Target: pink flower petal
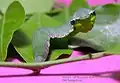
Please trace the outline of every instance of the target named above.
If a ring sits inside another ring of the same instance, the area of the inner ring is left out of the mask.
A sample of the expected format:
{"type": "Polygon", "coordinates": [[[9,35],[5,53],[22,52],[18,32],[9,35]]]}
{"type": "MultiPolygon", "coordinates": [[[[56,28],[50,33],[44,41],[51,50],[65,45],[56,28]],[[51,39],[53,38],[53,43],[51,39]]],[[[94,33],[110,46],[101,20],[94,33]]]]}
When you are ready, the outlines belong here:
{"type": "Polygon", "coordinates": [[[77,57],[81,55],[83,55],[83,53],[78,51],[73,51],[70,57],[72,58],[73,57],[77,57]]]}
{"type": "Polygon", "coordinates": [[[110,3],[114,3],[116,1],[112,0],[96,0],[98,1],[92,0],[87,0],[89,5],[95,6],[98,5],[102,5],[110,3]]]}

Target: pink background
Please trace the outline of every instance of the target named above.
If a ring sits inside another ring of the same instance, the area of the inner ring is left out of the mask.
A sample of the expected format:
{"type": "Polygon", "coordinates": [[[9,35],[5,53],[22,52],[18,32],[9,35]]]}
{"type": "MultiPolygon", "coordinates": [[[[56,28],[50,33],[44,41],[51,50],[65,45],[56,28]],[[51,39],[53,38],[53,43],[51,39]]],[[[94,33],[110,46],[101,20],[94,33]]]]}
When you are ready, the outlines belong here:
{"type": "MultiPolygon", "coordinates": [[[[41,75],[35,76],[30,76],[27,74],[33,73],[31,72],[33,71],[24,69],[18,68],[20,69],[12,68],[6,68],[0,67],[0,82],[5,83],[39,83],[73,83],[102,83],[100,82],[109,83],[120,83],[120,56],[116,55],[112,56],[109,56],[93,60],[81,61],[69,63],[63,64],[52,66],[48,68],[41,70],[41,75]]],[[[115,2],[112,0],[88,0],[88,3],[91,5],[95,5],[109,3],[115,2]]],[[[74,55],[77,55],[77,53],[76,51],[73,56],[70,57],[75,57],[74,55]]],[[[62,0],[66,2],[70,0],[62,0]]],[[[68,2],[67,4],[69,4],[68,2]]]]}

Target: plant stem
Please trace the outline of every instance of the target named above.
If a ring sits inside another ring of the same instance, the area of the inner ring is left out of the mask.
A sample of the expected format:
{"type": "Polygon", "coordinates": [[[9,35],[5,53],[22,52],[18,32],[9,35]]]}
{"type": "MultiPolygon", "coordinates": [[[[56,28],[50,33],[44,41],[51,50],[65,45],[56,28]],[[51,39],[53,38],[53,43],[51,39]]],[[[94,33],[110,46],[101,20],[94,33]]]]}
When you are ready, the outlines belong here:
{"type": "MultiPolygon", "coordinates": [[[[80,56],[75,58],[69,58],[52,61],[49,61],[37,63],[21,63],[7,62],[0,62],[0,66],[5,67],[11,67],[14,68],[12,67],[17,68],[21,68],[30,69],[34,71],[36,71],[37,69],[37,71],[46,67],[48,67],[54,65],[60,64],[64,63],[69,62],[77,61],[90,59],[89,55],[82,55],[84,56],[80,56]]],[[[103,52],[99,52],[101,53],[96,53],[92,54],[92,59],[103,57],[105,53],[103,52]]]]}

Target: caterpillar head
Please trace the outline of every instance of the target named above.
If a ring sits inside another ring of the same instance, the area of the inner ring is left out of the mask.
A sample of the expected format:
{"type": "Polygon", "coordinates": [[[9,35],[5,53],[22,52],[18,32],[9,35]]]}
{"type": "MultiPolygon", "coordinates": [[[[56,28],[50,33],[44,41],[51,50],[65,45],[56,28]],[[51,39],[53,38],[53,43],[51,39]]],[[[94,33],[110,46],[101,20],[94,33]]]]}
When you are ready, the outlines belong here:
{"type": "Polygon", "coordinates": [[[91,10],[86,8],[82,8],[78,10],[73,16],[72,20],[70,22],[74,29],[75,30],[80,31],[78,32],[83,32],[84,33],[90,31],[93,27],[96,17],[96,13],[95,10],[91,10]]]}

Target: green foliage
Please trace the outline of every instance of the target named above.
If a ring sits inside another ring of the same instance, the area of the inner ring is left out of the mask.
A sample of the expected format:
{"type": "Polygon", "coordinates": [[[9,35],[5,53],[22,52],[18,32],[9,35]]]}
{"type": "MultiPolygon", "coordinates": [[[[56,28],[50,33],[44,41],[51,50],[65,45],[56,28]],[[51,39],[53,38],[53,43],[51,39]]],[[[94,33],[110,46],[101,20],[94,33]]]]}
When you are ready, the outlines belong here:
{"type": "Polygon", "coordinates": [[[14,32],[18,29],[19,29],[20,25],[23,23],[25,16],[24,8],[22,6],[19,2],[16,1],[14,2],[10,5],[9,6],[6,11],[3,15],[2,19],[0,21],[0,60],[5,60],[7,55],[7,49],[10,42],[12,38],[14,32]]]}
{"type": "MultiPolygon", "coordinates": [[[[80,8],[91,8],[86,2],[86,0],[73,0],[72,4],[68,7],[61,10],[60,10],[59,14],[56,14],[50,17],[45,13],[47,12],[51,13],[53,11],[50,11],[53,6],[54,2],[54,0],[35,0],[37,1],[29,0],[0,0],[0,60],[5,60],[7,56],[7,52],[8,46],[11,42],[12,44],[20,56],[27,62],[33,62],[34,60],[34,56],[32,46],[32,36],[35,30],[39,28],[48,27],[54,27],[63,25],[67,20],[68,22],[74,12],[80,8]],[[27,15],[29,14],[30,16],[27,15]]],[[[118,4],[106,4],[108,5],[104,5],[97,9],[97,19],[95,25],[91,31],[87,33],[80,33],[75,36],[75,38],[80,39],[82,38],[83,39],[86,41],[88,41],[87,45],[86,42],[83,42],[85,46],[89,45],[89,46],[98,50],[106,50],[106,52],[120,54],[119,48],[120,50],[120,45],[119,41],[120,41],[119,37],[120,35],[119,31],[120,21],[120,5],[118,4]]],[[[57,49],[52,52],[49,60],[54,60],[58,58],[61,54],[71,54],[72,50],[66,49],[61,50],[57,49]]],[[[82,45],[78,44],[76,45],[80,46],[82,45]]],[[[58,10],[56,9],[55,9],[56,11],[58,10]]]]}
{"type": "Polygon", "coordinates": [[[32,0],[0,0],[0,10],[4,13],[9,5],[10,4],[14,1],[19,1],[23,6],[25,10],[25,11],[27,14],[37,12],[44,13],[42,12],[47,12],[51,9],[54,2],[54,0],[46,0],[48,1],[44,0],[34,0],[36,1],[32,0]],[[43,7],[44,7],[44,8],[43,9],[43,7]]]}

